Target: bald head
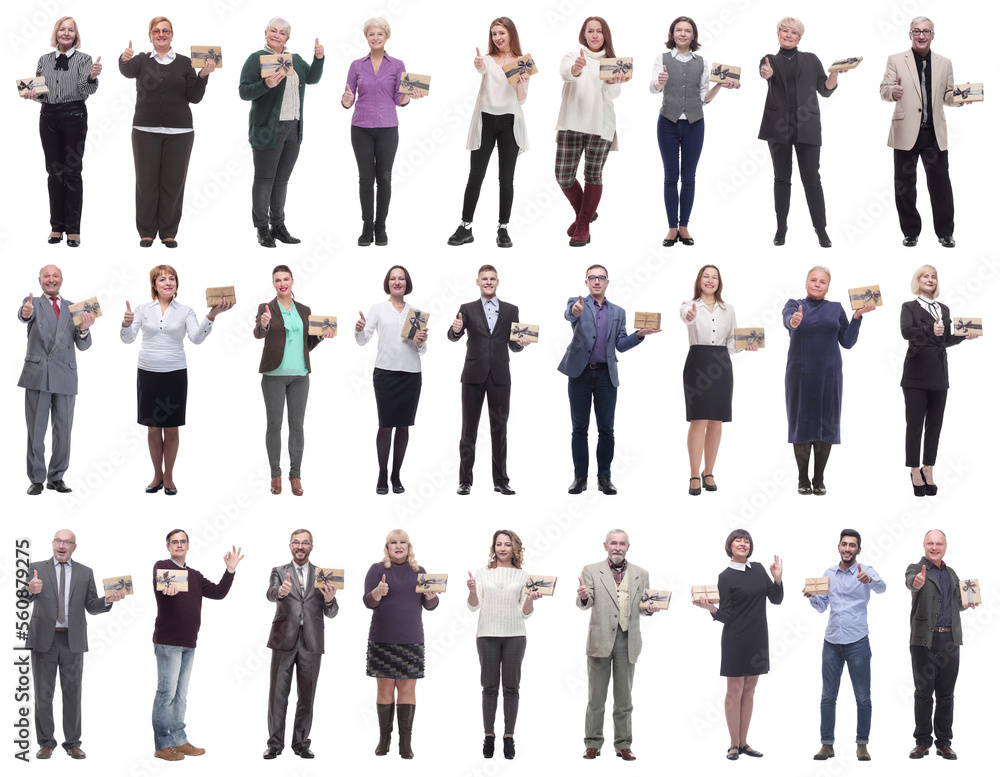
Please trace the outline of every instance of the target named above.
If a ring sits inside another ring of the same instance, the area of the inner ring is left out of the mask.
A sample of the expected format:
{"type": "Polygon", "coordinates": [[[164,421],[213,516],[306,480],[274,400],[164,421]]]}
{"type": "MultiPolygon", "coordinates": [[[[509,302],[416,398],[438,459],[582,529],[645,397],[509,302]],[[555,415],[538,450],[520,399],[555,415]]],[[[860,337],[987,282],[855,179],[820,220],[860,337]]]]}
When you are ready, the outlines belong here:
{"type": "Polygon", "coordinates": [[[940,566],[947,548],[947,543],[945,535],[941,530],[929,530],[925,535],[923,545],[925,558],[933,564],[938,567],[940,566]]]}
{"type": "Polygon", "coordinates": [[[64,562],[69,560],[76,548],[76,541],[75,534],[71,531],[67,529],[63,529],[56,532],[52,541],[53,555],[57,562],[64,562]]]}
{"type": "Polygon", "coordinates": [[[62,283],[62,276],[61,271],[56,265],[45,265],[40,271],[38,281],[43,293],[51,297],[59,294],[62,283]]]}

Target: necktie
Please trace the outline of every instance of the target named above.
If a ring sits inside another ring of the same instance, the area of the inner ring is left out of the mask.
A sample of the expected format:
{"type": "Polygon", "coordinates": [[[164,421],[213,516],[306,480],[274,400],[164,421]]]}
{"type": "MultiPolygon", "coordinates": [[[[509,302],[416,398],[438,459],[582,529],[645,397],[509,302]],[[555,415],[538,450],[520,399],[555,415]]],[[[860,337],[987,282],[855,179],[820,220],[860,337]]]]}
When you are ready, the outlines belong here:
{"type": "Polygon", "coordinates": [[[298,575],[299,580],[300,592],[304,598],[306,592],[305,590],[304,565],[297,565],[297,569],[298,575]]]}
{"type": "Polygon", "coordinates": [[[50,298],[53,309],[57,322],[58,322],[60,315],[60,306],[58,300],[58,296],[54,296],[50,298]]]}
{"type": "Polygon", "coordinates": [[[929,119],[929,98],[927,80],[927,70],[930,62],[926,60],[921,60],[921,89],[922,103],[921,124],[926,125],[929,119]]]}
{"type": "Polygon", "coordinates": [[[57,613],[57,623],[66,623],[65,594],[65,562],[59,562],[59,572],[57,598],[58,596],[57,613]]]}

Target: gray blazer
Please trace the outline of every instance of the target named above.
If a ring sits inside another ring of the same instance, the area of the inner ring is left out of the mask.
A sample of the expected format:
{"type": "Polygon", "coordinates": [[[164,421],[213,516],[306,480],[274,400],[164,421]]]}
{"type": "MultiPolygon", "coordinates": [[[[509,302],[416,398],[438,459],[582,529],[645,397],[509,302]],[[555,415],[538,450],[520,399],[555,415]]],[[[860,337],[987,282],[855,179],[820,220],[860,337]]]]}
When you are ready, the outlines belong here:
{"type": "MultiPolygon", "coordinates": [[[[611,655],[613,648],[619,621],[618,599],[615,581],[607,560],[585,566],[582,572],[583,583],[588,588],[589,596],[587,600],[576,599],[577,606],[584,610],[591,609],[591,615],[586,650],[587,656],[605,658],[611,655]]],[[[629,562],[626,573],[629,584],[628,651],[630,664],[636,662],[642,647],[639,616],[651,614],[641,605],[640,599],[644,590],[649,588],[649,576],[645,570],[629,562]]]]}
{"type": "MultiPolygon", "coordinates": [[[[104,597],[98,597],[92,569],[72,559],[72,570],[67,611],[69,649],[74,653],[88,652],[86,613],[97,615],[109,611],[110,607],[104,597]]],[[[33,605],[26,645],[29,649],[44,652],[49,650],[53,642],[58,611],[57,591],[58,583],[54,561],[50,558],[29,565],[29,580],[36,570],[43,585],[41,594],[29,594],[28,599],[33,605]]]]}
{"type": "Polygon", "coordinates": [[[18,320],[27,324],[27,351],[18,387],[60,394],[76,395],[78,391],[77,367],[74,346],[81,351],[89,349],[92,342],[90,335],[80,336],[79,327],[74,326],[69,308],[74,303],[61,299],[60,314],[58,321],[47,296],[43,295],[33,299],[34,310],[30,319],[23,319],[18,309],[18,320]]]}
{"type": "MultiPolygon", "coordinates": [[[[913,588],[913,579],[920,573],[922,564],[931,565],[924,559],[917,563],[908,565],[905,575],[905,584],[911,592],[910,635],[910,645],[931,647],[934,627],[940,614],[942,598],[942,593],[935,577],[929,570],[925,577],[925,584],[919,589],[913,588]]],[[[945,568],[951,581],[952,598],[951,607],[952,635],[955,645],[962,646],[961,605],[960,581],[955,570],[946,564],[945,568]]]]}
{"type": "Polygon", "coordinates": [[[266,596],[268,600],[276,603],[276,609],[266,647],[273,649],[290,650],[295,647],[301,621],[304,644],[307,652],[324,654],[324,626],[323,617],[332,618],[340,611],[336,598],[327,606],[320,590],[314,587],[315,575],[315,566],[307,562],[305,578],[306,593],[304,598],[299,588],[294,561],[285,565],[273,568],[266,596]],[[291,575],[292,589],[285,598],[279,598],[278,591],[287,574],[291,575]]]}

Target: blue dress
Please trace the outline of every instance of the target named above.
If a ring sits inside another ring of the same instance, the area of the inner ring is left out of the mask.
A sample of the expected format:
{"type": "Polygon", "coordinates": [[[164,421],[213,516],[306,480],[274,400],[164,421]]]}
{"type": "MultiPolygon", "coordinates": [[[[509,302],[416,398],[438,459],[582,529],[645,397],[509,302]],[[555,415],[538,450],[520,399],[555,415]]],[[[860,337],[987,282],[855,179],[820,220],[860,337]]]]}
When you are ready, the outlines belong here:
{"type": "Polygon", "coordinates": [[[785,377],[786,407],[789,443],[803,443],[814,441],[839,444],[843,384],[841,348],[849,349],[856,343],[862,319],[848,318],[840,302],[806,299],[786,301],[782,315],[784,326],[789,330],[790,338],[785,377]],[[798,329],[791,329],[789,321],[800,305],[803,306],[803,317],[798,329]]]}

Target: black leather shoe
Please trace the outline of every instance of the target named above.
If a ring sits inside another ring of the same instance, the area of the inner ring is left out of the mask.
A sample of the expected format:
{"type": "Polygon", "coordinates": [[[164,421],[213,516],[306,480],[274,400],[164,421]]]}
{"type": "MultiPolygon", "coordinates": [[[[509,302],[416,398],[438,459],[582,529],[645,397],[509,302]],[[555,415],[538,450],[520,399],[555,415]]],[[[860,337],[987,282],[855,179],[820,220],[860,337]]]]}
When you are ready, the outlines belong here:
{"type": "Polygon", "coordinates": [[[905,247],[916,247],[918,240],[918,235],[905,235],[902,244],[905,247]]]}
{"type": "Polygon", "coordinates": [[[158,485],[154,486],[148,486],[145,488],[145,492],[150,494],[158,492],[159,490],[163,488],[163,481],[162,478],[158,485]]]}
{"type": "Polygon", "coordinates": [[[311,759],[315,758],[314,753],[308,748],[302,748],[293,752],[298,756],[304,759],[311,759]]]}
{"type": "Polygon", "coordinates": [[[372,222],[363,222],[362,232],[357,241],[358,246],[362,247],[366,247],[371,245],[374,239],[374,226],[372,222]]]}
{"type": "Polygon", "coordinates": [[[575,477],[568,490],[568,493],[575,495],[587,490],[587,478],[575,477]]]}
{"type": "Polygon", "coordinates": [[[757,758],[763,757],[763,753],[754,749],[748,745],[743,745],[739,747],[739,754],[757,758]]]}
{"type": "Polygon", "coordinates": [[[484,758],[489,759],[493,757],[495,749],[495,735],[486,735],[484,738],[483,746],[482,750],[484,758]]]}
{"type": "Polygon", "coordinates": [[[810,495],[813,493],[811,484],[808,482],[804,483],[799,483],[798,488],[798,494],[803,495],[810,495]]]}
{"type": "Polygon", "coordinates": [[[57,244],[61,242],[63,238],[62,237],[62,233],[60,233],[58,237],[55,237],[50,235],[47,239],[48,244],[57,244]]]}
{"type": "Polygon", "coordinates": [[[270,234],[274,239],[287,244],[297,244],[301,243],[301,240],[292,236],[283,223],[280,224],[272,225],[270,229],[270,234]]]}
{"type": "Polygon", "coordinates": [[[149,238],[142,238],[139,243],[140,247],[146,248],[151,247],[153,243],[153,239],[149,238]]]}
{"type": "Polygon", "coordinates": [[[926,484],[923,477],[922,470],[919,471],[921,481],[920,485],[913,484],[912,474],[910,477],[910,483],[913,489],[914,495],[916,497],[923,497],[927,495],[926,484]]]}
{"type": "Polygon", "coordinates": [[[58,480],[50,481],[45,485],[47,489],[56,491],[59,493],[71,493],[72,489],[67,486],[62,479],[58,480]]]}
{"type": "Polygon", "coordinates": [[[947,760],[957,760],[957,753],[949,746],[945,745],[937,746],[936,753],[937,755],[942,756],[947,760]]]}
{"type": "Polygon", "coordinates": [[[374,241],[376,246],[386,246],[388,243],[388,239],[384,222],[380,223],[376,222],[374,226],[374,241]]]}
{"type": "Polygon", "coordinates": [[[496,242],[497,246],[503,248],[508,248],[512,247],[512,242],[509,236],[507,229],[503,227],[498,228],[496,242]]]}
{"type": "Polygon", "coordinates": [[[514,759],[515,755],[515,750],[513,737],[503,737],[503,748],[504,758],[508,760],[514,759]]]}
{"type": "Polygon", "coordinates": [[[938,241],[943,247],[948,248],[952,248],[956,247],[956,243],[952,235],[939,237],[938,241]]]}
{"type": "Polygon", "coordinates": [[[454,233],[448,239],[448,245],[457,246],[473,242],[474,241],[474,237],[470,228],[467,228],[460,224],[454,233]]]}
{"type": "Polygon", "coordinates": [[[67,238],[67,246],[73,248],[79,247],[82,242],[78,239],[71,239],[67,238]]]}
{"type": "Polygon", "coordinates": [[[257,227],[257,239],[260,246],[267,248],[275,248],[276,246],[275,241],[271,234],[269,227],[257,227]]]}
{"type": "Polygon", "coordinates": [[[700,495],[702,490],[701,485],[701,478],[698,476],[693,476],[689,478],[689,495],[700,495]],[[697,483],[697,487],[691,487],[691,482],[697,483]]]}
{"type": "Polygon", "coordinates": [[[178,489],[175,487],[172,488],[164,486],[164,491],[165,495],[169,496],[173,496],[178,493],[178,489]]]}
{"type": "Polygon", "coordinates": [[[165,247],[171,249],[178,247],[178,243],[177,243],[176,239],[162,239],[161,244],[165,247]]]}
{"type": "Polygon", "coordinates": [[[276,758],[282,751],[277,749],[273,747],[268,747],[263,754],[263,759],[267,760],[271,760],[276,758]]]}
{"type": "Polygon", "coordinates": [[[603,492],[606,495],[617,495],[618,491],[609,477],[598,477],[598,490],[603,492]]]}
{"type": "Polygon", "coordinates": [[[706,482],[708,478],[712,478],[714,481],[714,477],[711,473],[705,474],[707,473],[702,472],[700,478],[701,484],[705,491],[713,492],[718,490],[718,489],[716,484],[709,484],[706,482]]]}
{"type": "Polygon", "coordinates": [[[695,243],[694,239],[690,236],[686,237],[678,235],[678,239],[682,245],[689,246],[693,246],[695,243]]]}
{"type": "Polygon", "coordinates": [[[674,246],[677,241],[677,238],[672,239],[668,238],[664,238],[662,242],[662,247],[670,247],[674,246]]]}
{"type": "Polygon", "coordinates": [[[395,494],[401,494],[405,492],[405,488],[401,483],[397,481],[398,482],[392,483],[392,492],[395,494]]]}
{"type": "Polygon", "coordinates": [[[921,745],[917,745],[909,752],[909,759],[919,759],[929,754],[929,746],[921,745]]]}
{"type": "Polygon", "coordinates": [[[516,492],[510,488],[508,484],[503,484],[494,486],[494,491],[506,496],[509,495],[515,495],[516,492]]]}
{"type": "Polygon", "coordinates": [[[733,761],[738,760],[739,756],[739,747],[734,745],[728,748],[726,758],[733,761]]]}
{"type": "Polygon", "coordinates": [[[379,495],[386,495],[390,492],[387,484],[383,485],[384,484],[378,484],[376,488],[376,493],[379,495]]]}
{"type": "Polygon", "coordinates": [[[827,490],[823,482],[813,479],[812,484],[812,493],[815,495],[822,496],[827,494],[827,490]]]}
{"type": "Polygon", "coordinates": [[[27,495],[39,495],[43,492],[44,487],[42,483],[32,483],[29,487],[27,491],[27,495]]]}
{"type": "Polygon", "coordinates": [[[817,235],[820,247],[827,248],[832,247],[832,242],[824,228],[818,228],[815,230],[817,235]]]}
{"type": "Polygon", "coordinates": [[[787,226],[779,226],[776,231],[775,235],[773,239],[773,245],[777,246],[781,246],[785,245],[785,239],[787,228],[787,226]]]}
{"type": "Polygon", "coordinates": [[[457,490],[457,494],[464,496],[471,494],[471,483],[461,482],[457,490]]]}

